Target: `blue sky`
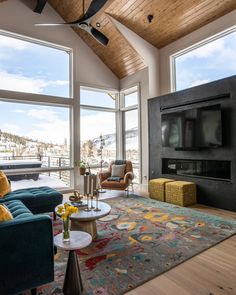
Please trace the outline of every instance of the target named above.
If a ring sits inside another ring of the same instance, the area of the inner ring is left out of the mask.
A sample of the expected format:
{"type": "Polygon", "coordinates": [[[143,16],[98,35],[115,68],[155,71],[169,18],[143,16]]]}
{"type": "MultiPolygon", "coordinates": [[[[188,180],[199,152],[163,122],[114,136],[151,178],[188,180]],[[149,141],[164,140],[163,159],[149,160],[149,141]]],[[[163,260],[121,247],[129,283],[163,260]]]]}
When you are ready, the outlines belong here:
{"type": "Polygon", "coordinates": [[[34,139],[49,143],[60,144],[64,143],[65,137],[69,143],[69,109],[65,108],[46,106],[41,106],[30,104],[12,103],[4,102],[0,102],[0,129],[3,131],[8,132],[12,134],[23,136],[34,139]]]}
{"type": "Polygon", "coordinates": [[[27,92],[36,93],[41,93],[45,94],[65,97],[69,97],[69,54],[64,51],[16,39],[4,36],[0,36],[0,88],[3,89],[27,92]]]}
{"type": "MultiPolygon", "coordinates": [[[[65,97],[69,97],[69,56],[67,52],[44,46],[0,35],[0,89],[14,90],[15,91],[37,93],[65,97]]],[[[10,133],[30,137],[34,139],[44,140],[45,142],[62,143],[66,137],[69,143],[69,109],[65,108],[32,105],[13,103],[0,102],[0,129],[10,133]]],[[[179,57],[176,59],[177,79],[177,90],[197,85],[232,75],[236,74],[236,32],[233,33],[179,57]]],[[[82,125],[81,134],[82,140],[97,137],[100,133],[107,134],[115,131],[115,127],[114,114],[108,113],[85,110],[80,114],[83,116],[82,120],[87,123],[82,125]]],[[[114,101],[105,93],[81,90],[81,103],[99,106],[114,107],[114,101]]],[[[133,96],[129,97],[133,102],[133,96]]]]}
{"type": "Polygon", "coordinates": [[[179,90],[202,84],[206,83],[229,76],[236,74],[236,32],[226,35],[223,37],[189,52],[176,58],[176,89],[179,90]]]}

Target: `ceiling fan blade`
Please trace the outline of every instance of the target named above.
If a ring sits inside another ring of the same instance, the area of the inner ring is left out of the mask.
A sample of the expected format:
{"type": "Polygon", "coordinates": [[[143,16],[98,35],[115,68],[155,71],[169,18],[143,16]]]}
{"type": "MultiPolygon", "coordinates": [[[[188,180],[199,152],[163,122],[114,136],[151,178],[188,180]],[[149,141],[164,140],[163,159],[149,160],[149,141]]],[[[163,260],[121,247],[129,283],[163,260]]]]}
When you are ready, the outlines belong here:
{"type": "Polygon", "coordinates": [[[34,12],[41,14],[47,2],[47,0],[37,0],[36,6],[34,10],[34,12]]]}
{"type": "Polygon", "coordinates": [[[44,23],[40,23],[36,24],[33,25],[37,26],[43,26],[47,27],[54,26],[71,26],[71,24],[67,23],[46,23],[48,24],[44,23]]]}
{"type": "Polygon", "coordinates": [[[90,30],[87,30],[88,32],[89,33],[99,42],[103,45],[106,46],[108,44],[109,40],[105,35],[96,29],[94,27],[90,26],[90,30]]]}
{"type": "Polygon", "coordinates": [[[90,19],[104,6],[107,1],[108,0],[93,0],[90,5],[85,14],[81,18],[74,22],[73,23],[85,22],[86,20],[86,23],[89,23],[90,19]]]}

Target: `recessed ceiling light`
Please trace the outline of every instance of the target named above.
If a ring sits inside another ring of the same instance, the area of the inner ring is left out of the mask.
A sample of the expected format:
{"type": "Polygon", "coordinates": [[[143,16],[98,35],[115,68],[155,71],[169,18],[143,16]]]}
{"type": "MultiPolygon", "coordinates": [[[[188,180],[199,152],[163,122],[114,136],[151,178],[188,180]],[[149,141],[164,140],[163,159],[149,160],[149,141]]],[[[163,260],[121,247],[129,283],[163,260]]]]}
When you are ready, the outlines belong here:
{"type": "Polygon", "coordinates": [[[151,23],[153,19],[153,15],[149,14],[147,17],[148,22],[151,23]]]}

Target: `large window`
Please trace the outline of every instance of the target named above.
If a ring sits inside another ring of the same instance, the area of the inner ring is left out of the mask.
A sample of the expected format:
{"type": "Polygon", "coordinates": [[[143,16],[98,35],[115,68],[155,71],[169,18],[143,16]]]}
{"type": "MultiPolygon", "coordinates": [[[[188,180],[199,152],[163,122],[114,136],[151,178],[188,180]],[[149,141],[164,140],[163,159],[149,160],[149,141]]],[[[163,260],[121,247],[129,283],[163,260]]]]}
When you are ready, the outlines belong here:
{"type": "Polygon", "coordinates": [[[174,81],[173,89],[178,91],[187,88],[210,82],[219,79],[236,74],[236,30],[234,28],[200,44],[174,55],[173,58],[173,83],[174,81]]]}
{"type": "Polygon", "coordinates": [[[98,91],[93,89],[81,88],[81,109],[80,114],[81,146],[81,159],[87,163],[91,167],[93,172],[100,170],[101,162],[102,160],[103,167],[107,167],[110,161],[116,159],[117,142],[116,123],[116,94],[103,91],[98,91]],[[101,148],[101,135],[102,137],[102,151],[101,148]]]}
{"type": "Polygon", "coordinates": [[[10,90],[20,92],[25,92],[50,95],[64,97],[70,97],[70,87],[69,83],[70,73],[70,55],[68,51],[46,45],[28,41],[16,38],[10,35],[0,35],[0,89],[10,90]]]}
{"type": "Polygon", "coordinates": [[[73,186],[71,174],[72,169],[71,156],[71,139],[70,135],[71,117],[71,110],[73,107],[72,99],[69,99],[70,93],[70,50],[45,43],[40,44],[38,40],[26,39],[10,34],[4,33],[0,37],[0,169],[4,170],[11,181],[12,189],[28,187],[34,187],[46,185],[57,188],[67,188],[73,186]],[[1,90],[16,91],[17,95],[13,94],[16,100],[12,100],[11,93],[9,96],[4,92],[4,97],[1,96],[1,90]],[[42,105],[40,96],[34,94],[49,95],[42,105]],[[28,93],[26,96],[24,92],[28,93]]]}
{"type": "Polygon", "coordinates": [[[80,113],[81,147],[81,160],[86,162],[94,173],[98,172],[101,168],[101,160],[104,167],[107,167],[110,161],[121,158],[132,161],[135,177],[134,182],[139,183],[141,175],[140,175],[139,122],[139,96],[138,87],[136,86],[129,89],[122,91],[118,101],[118,94],[106,91],[100,91],[89,88],[81,88],[81,108],[80,113]],[[101,143],[101,136],[103,140],[101,143]]]}
{"type": "Polygon", "coordinates": [[[123,148],[124,158],[128,160],[132,161],[134,172],[135,177],[134,182],[139,183],[140,181],[140,167],[139,136],[140,132],[139,131],[139,111],[138,107],[139,103],[139,98],[138,87],[134,87],[123,92],[122,91],[121,100],[121,105],[123,128],[124,133],[123,138],[123,148]]]}

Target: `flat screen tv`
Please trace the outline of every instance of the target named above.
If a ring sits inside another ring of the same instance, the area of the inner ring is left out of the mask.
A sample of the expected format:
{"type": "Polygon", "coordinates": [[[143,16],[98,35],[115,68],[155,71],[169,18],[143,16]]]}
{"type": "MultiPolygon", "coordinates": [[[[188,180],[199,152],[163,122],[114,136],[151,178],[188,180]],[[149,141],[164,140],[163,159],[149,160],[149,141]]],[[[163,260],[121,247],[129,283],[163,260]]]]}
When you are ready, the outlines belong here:
{"type": "Polygon", "coordinates": [[[216,148],[222,146],[222,129],[221,112],[221,108],[220,104],[204,107],[194,108],[183,110],[165,113],[163,113],[161,117],[162,133],[162,147],[170,147],[181,150],[194,150],[206,148],[216,148]]]}

